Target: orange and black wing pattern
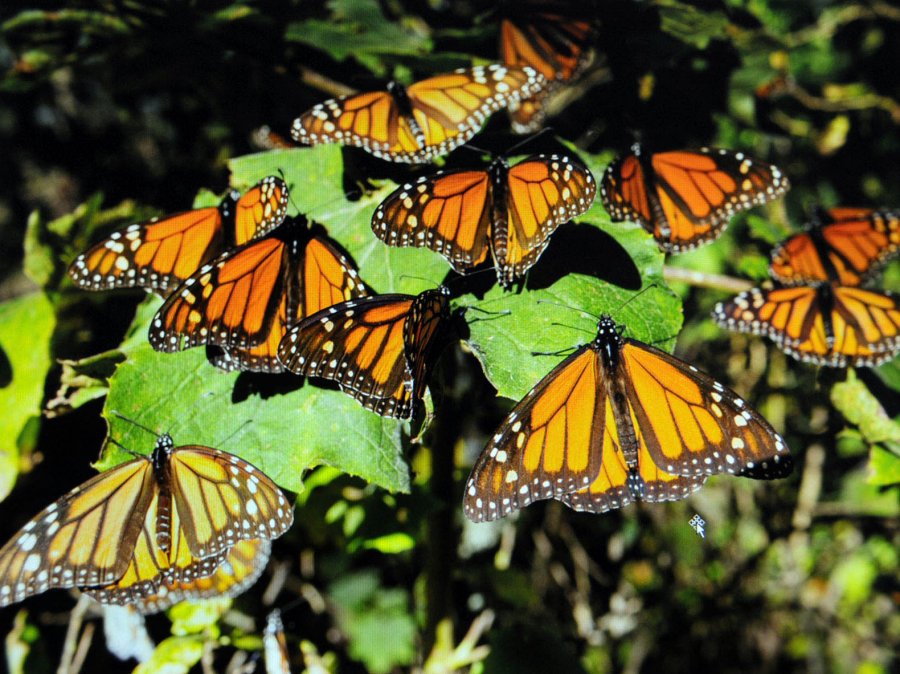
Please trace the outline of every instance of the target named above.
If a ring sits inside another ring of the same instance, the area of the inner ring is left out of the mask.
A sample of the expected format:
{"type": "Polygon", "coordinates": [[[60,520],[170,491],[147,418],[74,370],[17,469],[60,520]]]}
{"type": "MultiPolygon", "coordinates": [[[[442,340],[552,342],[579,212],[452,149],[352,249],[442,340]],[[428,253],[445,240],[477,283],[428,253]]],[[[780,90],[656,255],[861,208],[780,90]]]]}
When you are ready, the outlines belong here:
{"type": "MultiPolygon", "coordinates": [[[[141,613],[150,614],[166,610],[178,602],[220,597],[234,597],[244,592],[258,580],[268,563],[271,551],[271,541],[264,539],[251,539],[238,542],[223,556],[208,558],[222,561],[209,575],[192,574],[191,579],[182,574],[165,576],[156,593],[136,598],[134,602],[141,613]]],[[[96,597],[95,592],[87,592],[96,597]]]]}
{"type": "Polygon", "coordinates": [[[715,306],[713,313],[714,320],[727,329],[767,336],[789,355],[804,362],[832,367],[875,366],[894,358],[900,350],[900,296],[892,293],[871,291],[849,286],[833,286],[827,282],[816,285],[769,289],[754,288],[715,306]]]}
{"type": "Polygon", "coordinates": [[[147,511],[156,498],[156,488],[150,463],[142,458],[125,463],[94,477],[65,495],[28,522],[0,551],[0,606],[4,606],[50,589],[113,583],[125,573],[130,560],[121,551],[135,546],[147,511]]]}
{"type": "Polygon", "coordinates": [[[772,276],[785,285],[797,285],[827,281],[846,286],[858,286],[865,282],[885,263],[900,252],[900,211],[880,211],[871,209],[839,207],[815,212],[812,225],[806,231],[793,235],[773,249],[770,270],[772,276]]]}
{"type": "Polygon", "coordinates": [[[600,190],[603,203],[614,220],[631,220],[639,223],[652,234],[661,248],[668,252],[681,252],[716,239],[735,213],[777,198],[787,191],[790,183],[778,167],[755,160],[743,153],[729,150],[706,148],[647,154],[636,144],[631,153],[610,163],[602,178],[600,190]]]}
{"type": "Polygon", "coordinates": [[[388,245],[426,247],[443,255],[458,273],[466,273],[486,259],[489,249],[494,257],[499,281],[506,287],[531,267],[546,246],[550,234],[561,224],[583,213],[591,206],[597,187],[592,175],[584,166],[566,156],[539,155],[530,157],[510,168],[503,159],[496,160],[488,170],[470,170],[441,172],[401,186],[385,199],[375,211],[372,221],[373,232],[388,245]]]}
{"type": "Polygon", "coordinates": [[[217,206],[192,210],[132,225],[116,232],[78,256],[69,269],[69,275],[78,287],[89,290],[142,287],[165,296],[206,263],[227,249],[263,235],[281,223],[285,216],[288,199],[287,187],[281,179],[269,176],[242,195],[234,190],[217,206]]]}
{"type": "Polygon", "coordinates": [[[221,552],[215,555],[199,557],[193,554],[187,541],[177,509],[172,509],[166,517],[171,527],[171,535],[164,538],[162,545],[159,535],[159,522],[162,515],[159,508],[160,500],[157,491],[145,514],[140,535],[132,548],[123,547],[122,551],[131,549],[130,554],[122,552],[129,563],[124,573],[113,583],[96,587],[82,587],[83,591],[102,604],[136,604],[140,607],[146,601],[166,594],[168,586],[183,583],[189,583],[199,578],[211,576],[224,560],[225,553],[221,552]]]}
{"type": "Polygon", "coordinates": [[[307,318],[289,331],[280,345],[278,354],[287,369],[296,374],[332,380],[364,406],[380,415],[404,419],[411,417],[416,403],[424,393],[428,365],[439,334],[449,315],[447,289],[443,287],[416,295],[380,295],[338,304],[307,318]]]}
{"type": "Polygon", "coordinates": [[[326,238],[316,235],[307,239],[301,258],[289,273],[290,277],[286,292],[282,296],[277,312],[267,336],[261,344],[252,347],[231,349],[219,348],[209,358],[214,365],[226,371],[245,371],[277,373],[285,370],[277,355],[278,346],[289,328],[303,319],[337,303],[368,296],[368,292],[351,260],[344,255],[326,238]]]}
{"type": "Polygon", "coordinates": [[[648,345],[621,337],[612,319],[605,315],[598,325],[598,336],[591,344],[581,347],[547,375],[514,408],[475,463],[465,488],[464,511],[473,522],[497,519],[536,500],[554,498],[580,510],[600,512],[625,505],[633,500],[661,501],[681,499],[701,486],[709,474],[728,473],[759,479],[782,477],[792,470],[792,461],[783,440],[760,415],[732,392],[689,365],[648,345]]]}
{"type": "Polygon", "coordinates": [[[544,83],[544,78],[532,68],[513,68],[495,64],[459,70],[421,80],[407,87],[392,82],[386,91],[369,92],[329,100],[315,106],[294,121],[290,132],[295,141],[308,144],[337,143],[359,147],[378,157],[395,162],[426,163],[451,151],[474,136],[491,114],[537,91],[544,83]]]}
{"type": "Polygon", "coordinates": [[[547,10],[530,12],[520,17],[507,17],[502,20],[500,26],[500,58],[502,63],[508,66],[531,66],[545,78],[546,85],[534,95],[510,105],[510,115],[514,133],[532,133],[541,127],[546,116],[545,101],[556,88],[575,77],[588,62],[590,53],[587,48],[594,32],[591,22],[547,10]]]}
{"type": "Polygon", "coordinates": [[[594,201],[596,184],[592,174],[585,166],[567,156],[551,155],[532,156],[508,169],[507,179],[506,218],[500,220],[506,227],[495,226],[492,236],[492,248],[501,285],[508,286],[532,267],[548,243],[549,237],[559,226],[586,212],[594,201]]]}

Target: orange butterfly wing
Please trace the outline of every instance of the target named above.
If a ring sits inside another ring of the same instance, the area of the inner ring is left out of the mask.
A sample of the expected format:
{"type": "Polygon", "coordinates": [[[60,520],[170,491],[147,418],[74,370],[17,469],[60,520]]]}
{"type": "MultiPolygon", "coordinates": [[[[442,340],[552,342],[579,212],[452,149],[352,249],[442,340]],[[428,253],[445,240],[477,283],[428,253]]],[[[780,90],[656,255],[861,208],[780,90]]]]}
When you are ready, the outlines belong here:
{"type": "Polygon", "coordinates": [[[489,173],[485,170],[440,172],[431,176],[424,176],[397,189],[380,204],[373,215],[372,231],[388,245],[404,247],[426,247],[443,255],[458,273],[464,274],[485,260],[488,252],[492,217],[491,206],[491,182],[489,173]]]}
{"type": "Polygon", "coordinates": [[[531,157],[510,168],[503,159],[495,161],[488,170],[439,172],[398,188],[378,206],[372,220],[372,231],[389,245],[427,247],[443,255],[458,273],[464,273],[484,261],[489,248],[496,261],[498,278],[503,285],[508,285],[533,265],[547,244],[548,237],[561,224],[585,212],[591,205],[596,189],[592,175],[585,167],[567,157],[539,155],[531,157]]]}
{"type": "Polygon", "coordinates": [[[530,66],[544,76],[547,84],[534,95],[510,105],[510,115],[514,132],[522,134],[534,132],[541,127],[546,115],[545,103],[548,97],[563,83],[575,77],[587,63],[589,54],[585,49],[593,31],[589,22],[542,11],[529,17],[527,21],[515,21],[508,18],[501,21],[500,32],[500,59],[507,66],[530,66]]]}
{"type": "Polygon", "coordinates": [[[383,416],[408,418],[413,414],[415,402],[423,396],[426,371],[439,330],[448,318],[448,293],[444,287],[437,290],[426,291],[417,296],[399,295],[380,295],[338,304],[307,318],[289,331],[280,345],[278,354],[285,367],[296,374],[327,379],[337,382],[343,390],[355,398],[365,407],[383,416]]]}
{"type": "Polygon", "coordinates": [[[289,198],[289,191],[284,181],[274,176],[268,176],[251,188],[240,198],[235,206],[233,244],[239,246],[267,234],[281,224],[286,217],[289,198]]]}
{"type": "Polygon", "coordinates": [[[814,224],[808,231],[793,235],[773,249],[770,270],[773,277],[785,284],[793,285],[823,281],[832,281],[841,285],[858,286],[874,274],[881,265],[900,252],[900,211],[880,211],[858,208],[834,208],[817,215],[814,224]]]}
{"type": "Polygon", "coordinates": [[[182,583],[189,583],[198,578],[212,575],[225,558],[225,553],[199,558],[192,554],[184,534],[177,510],[172,509],[170,523],[175,536],[173,542],[165,549],[161,547],[157,538],[159,494],[157,493],[146,512],[141,533],[130,554],[124,557],[130,561],[124,574],[112,584],[96,587],[82,587],[83,591],[101,604],[142,604],[146,601],[166,593],[169,586],[182,583]]]}
{"type": "Polygon", "coordinates": [[[633,153],[610,164],[601,180],[601,197],[613,220],[635,220],[651,232],[662,249],[668,252],[678,252],[690,249],[717,238],[733,214],[781,196],[789,187],[789,181],[776,166],[753,160],[743,153],[719,149],[684,150],[644,155],[640,147],[635,145],[633,153]]]}
{"type": "MultiPolygon", "coordinates": [[[[167,577],[160,583],[158,592],[134,599],[139,611],[144,614],[151,614],[166,610],[179,602],[218,597],[234,597],[244,592],[258,580],[268,563],[271,551],[271,542],[265,539],[251,539],[238,542],[226,553],[218,567],[209,575],[194,575],[190,579],[183,577],[167,577]]],[[[218,560],[221,556],[208,559],[218,560]]]]}
{"type": "Polygon", "coordinates": [[[600,512],[638,500],[672,500],[684,497],[701,486],[707,475],[727,472],[757,479],[769,479],[786,475],[792,470],[792,461],[780,436],[735,394],[691,366],[653,347],[620,337],[611,318],[603,317],[598,326],[598,336],[592,343],[577,350],[540,381],[513,410],[477,460],[465,487],[464,512],[473,521],[493,520],[539,499],[555,498],[578,509],[600,512]]]}
{"type": "Polygon", "coordinates": [[[151,466],[145,459],[128,462],[94,477],[66,494],[31,520],[0,551],[0,607],[53,588],[64,588],[115,582],[125,571],[129,561],[119,551],[134,546],[141,532],[141,525],[153,499],[155,486],[151,466]]]}
{"type": "Polygon", "coordinates": [[[543,78],[531,68],[508,68],[498,65],[473,67],[421,80],[404,89],[398,85],[392,85],[389,92],[370,92],[329,100],[315,106],[294,121],[291,132],[295,141],[313,145],[336,142],[356,146],[384,159],[397,162],[424,163],[448,153],[474,136],[490,114],[535,91],[543,82],[543,78]]]}
{"type": "Polygon", "coordinates": [[[596,184],[589,169],[565,156],[541,155],[525,159],[508,170],[507,214],[505,231],[498,226],[492,236],[492,246],[502,285],[508,285],[521,276],[534,264],[547,245],[549,237],[557,227],[586,212],[594,201],[596,184]]]}
{"type": "Polygon", "coordinates": [[[313,235],[307,242],[302,254],[302,260],[290,275],[292,282],[288,284],[288,291],[283,294],[274,320],[266,338],[261,344],[244,349],[223,349],[209,357],[213,364],[227,371],[236,370],[275,373],[285,371],[277,355],[278,346],[289,328],[308,316],[340,302],[366,297],[368,293],[352,262],[342,254],[325,238],[313,235]]]}
{"type": "MultiPolygon", "coordinates": [[[[586,487],[559,497],[562,502],[577,511],[599,513],[623,507],[636,500],[628,486],[630,470],[618,434],[613,406],[607,400],[606,411],[607,417],[601,452],[602,462],[596,478],[586,487]]],[[[708,476],[702,475],[687,477],[668,474],[659,469],[642,438],[638,422],[632,413],[632,425],[635,429],[639,447],[636,460],[637,470],[642,485],[639,500],[647,502],[661,502],[681,500],[700,488],[705,482],[708,476]]]]}
{"type": "Polygon", "coordinates": [[[287,187],[281,179],[269,176],[242,195],[234,190],[217,206],[189,211],[129,226],[114,233],[76,258],[69,269],[69,274],[76,286],[89,290],[144,287],[165,296],[203,265],[229,247],[263,235],[281,223],[285,216],[288,197],[287,187]]]}
{"type": "Polygon", "coordinates": [[[769,290],[754,288],[738,295],[728,302],[717,304],[713,312],[713,319],[722,326],[733,330],[768,336],[784,351],[798,360],[831,367],[875,366],[894,358],[900,350],[900,296],[891,293],[870,291],[855,287],[821,284],[817,286],[802,286],[769,290]]]}

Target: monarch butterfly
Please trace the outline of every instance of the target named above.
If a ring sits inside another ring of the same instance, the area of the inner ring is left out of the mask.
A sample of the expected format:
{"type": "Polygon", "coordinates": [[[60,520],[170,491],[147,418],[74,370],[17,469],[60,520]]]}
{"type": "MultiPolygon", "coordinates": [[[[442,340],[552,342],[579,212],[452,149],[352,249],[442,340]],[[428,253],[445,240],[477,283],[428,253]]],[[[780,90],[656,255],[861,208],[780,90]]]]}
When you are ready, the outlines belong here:
{"type": "Polygon", "coordinates": [[[491,114],[538,91],[545,84],[543,76],[530,67],[514,68],[494,64],[458,70],[425,79],[406,87],[396,82],[388,83],[386,91],[369,92],[329,100],[315,106],[294,121],[290,132],[295,141],[312,145],[336,142],[359,147],[380,158],[397,162],[426,163],[453,150],[473,137],[491,114]]]}
{"type": "Polygon", "coordinates": [[[791,285],[828,281],[847,286],[858,286],[870,277],[886,261],[900,252],[900,211],[877,211],[872,209],[839,207],[830,209],[815,208],[811,225],[807,231],[793,235],[773,249],[770,270],[772,276],[784,284],[791,285]]]}
{"type": "Polygon", "coordinates": [[[291,674],[286,640],[280,610],[274,609],[267,617],[266,626],[263,636],[264,659],[266,674],[291,674]]]}
{"type": "Polygon", "coordinates": [[[826,283],[769,290],[754,288],[714,307],[713,319],[724,327],[742,332],[766,335],[788,354],[804,362],[835,367],[858,366],[875,366],[893,358],[900,350],[900,295],[826,283]]]}
{"type": "Polygon", "coordinates": [[[666,252],[682,252],[717,238],[732,215],[739,211],[773,200],[788,191],[789,182],[778,167],[751,159],[746,154],[729,150],[706,148],[649,154],[638,144],[634,144],[630,154],[616,160],[607,167],[601,182],[601,199],[614,221],[634,220],[652,233],[659,246],[666,252]]]}
{"type": "Polygon", "coordinates": [[[466,170],[441,172],[401,186],[385,199],[376,210],[372,219],[373,232],[389,245],[427,247],[443,255],[457,272],[465,273],[485,260],[489,250],[495,262],[499,282],[505,287],[526,272],[536,261],[547,245],[550,234],[561,224],[587,211],[594,198],[596,186],[593,176],[584,166],[566,156],[535,155],[511,167],[504,158],[495,159],[487,170],[466,170]]]}
{"type": "Polygon", "coordinates": [[[586,48],[593,34],[593,28],[590,22],[574,16],[574,11],[568,12],[556,6],[547,6],[541,3],[531,7],[526,2],[524,11],[519,9],[501,20],[500,28],[500,56],[503,64],[509,66],[531,66],[546,79],[546,85],[532,96],[510,104],[509,109],[513,131],[522,134],[534,132],[542,126],[546,115],[546,104],[548,97],[562,85],[575,77],[588,64],[590,53],[586,48]]]}
{"type": "Polygon", "coordinates": [[[653,347],[621,336],[613,319],[606,314],[599,319],[596,339],[580,348],[553,369],[513,409],[474,464],[465,488],[464,513],[473,521],[493,520],[540,499],[555,498],[579,510],[602,512],[623,506],[633,500],[662,501],[681,499],[701,486],[707,476],[724,472],[756,479],[772,479],[790,474],[793,462],[784,442],[763,417],[730,390],[687,363],[653,347]]]}
{"type": "Polygon", "coordinates": [[[77,257],[69,269],[69,275],[78,287],[89,290],[142,287],[149,289],[164,296],[204,264],[225,250],[265,234],[279,225],[285,217],[288,201],[288,188],[282,179],[269,175],[241,196],[239,192],[232,190],[217,207],[202,208],[154,219],[119,230],[77,257]]]}
{"type": "Polygon", "coordinates": [[[368,295],[351,261],[341,254],[328,239],[308,227],[305,216],[287,219],[278,229],[268,235],[225,253],[193,274],[167,299],[154,318],[149,333],[149,342],[157,351],[172,352],[202,344],[219,345],[227,350],[213,361],[226,369],[240,369],[265,372],[281,372],[283,368],[276,355],[278,345],[287,329],[301,319],[335,303],[368,295]]]}
{"type": "MultiPolygon", "coordinates": [[[[228,550],[219,566],[210,575],[197,577],[192,580],[177,580],[173,578],[167,578],[159,585],[159,593],[137,598],[135,605],[142,614],[151,614],[166,610],[179,602],[218,597],[234,597],[244,592],[257,581],[268,563],[271,551],[271,542],[266,539],[241,540],[228,550]]],[[[104,590],[91,588],[84,591],[102,603],[106,603],[104,590]]]]}
{"type": "Polygon", "coordinates": [[[413,415],[415,403],[423,396],[428,370],[440,330],[449,318],[449,290],[442,286],[414,296],[395,294],[380,295],[338,304],[307,318],[287,332],[278,349],[278,355],[285,367],[296,374],[333,380],[366,408],[384,416],[406,419],[413,415]]]}
{"type": "Polygon", "coordinates": [[[169,434],[160,436],[150,457],[139,457],[96,476],[61,497],[24,526],[0,551],[0,607],[52,588],[83,587],[110,603],[135,602],[146,596],[159,594],[163,585],[187,582],[212,574],[239,541],[250,539],[275,539],[291,526],[294,512],[277,486],[254,466],[238,457],[216,449],[193,445],[175,447],[169,434]]]}

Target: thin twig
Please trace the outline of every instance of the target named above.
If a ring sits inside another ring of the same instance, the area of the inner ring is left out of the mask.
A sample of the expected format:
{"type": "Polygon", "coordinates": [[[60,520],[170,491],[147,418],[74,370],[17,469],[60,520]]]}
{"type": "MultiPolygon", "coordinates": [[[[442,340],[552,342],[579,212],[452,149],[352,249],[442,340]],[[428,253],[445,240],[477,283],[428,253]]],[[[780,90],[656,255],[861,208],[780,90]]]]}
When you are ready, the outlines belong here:
{"type": "Polygon", "coordinates": [[[57,670],[57,674],[76,674],[77,670],[73,668],[76,655],[80,645],[78,638],[85,614],[92,601],[87,595],[82,595],[71,612],[59,666],[57,670]]]}
{"type": "Polygon", "coordinates": [[[719,290],[734,293],[746,291],[753,287],[753,283],[746,280],[724,275],[705,273],[678,267],[664,266],[663,275],[667,282],[673,281],[686,283],[693,286],[719,290]]]}

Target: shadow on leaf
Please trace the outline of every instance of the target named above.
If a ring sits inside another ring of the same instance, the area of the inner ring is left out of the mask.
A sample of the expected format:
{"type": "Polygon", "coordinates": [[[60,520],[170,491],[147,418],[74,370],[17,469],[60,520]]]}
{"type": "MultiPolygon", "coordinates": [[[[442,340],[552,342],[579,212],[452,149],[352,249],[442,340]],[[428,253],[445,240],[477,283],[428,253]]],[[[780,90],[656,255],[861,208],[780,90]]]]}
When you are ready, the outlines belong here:
{"type": "Polygon", "coordinates": [[[552,236],[548,248],[528,273],[526,284],[528,291],[548,288],[567,274],[576,273],[592,276],[627,290],[639,290],[642,284],[640,273],[627,251],[609,234],[591,225],[568,223],[558,228],[552,236]]]}

